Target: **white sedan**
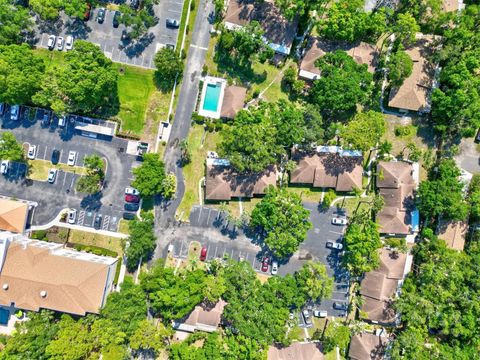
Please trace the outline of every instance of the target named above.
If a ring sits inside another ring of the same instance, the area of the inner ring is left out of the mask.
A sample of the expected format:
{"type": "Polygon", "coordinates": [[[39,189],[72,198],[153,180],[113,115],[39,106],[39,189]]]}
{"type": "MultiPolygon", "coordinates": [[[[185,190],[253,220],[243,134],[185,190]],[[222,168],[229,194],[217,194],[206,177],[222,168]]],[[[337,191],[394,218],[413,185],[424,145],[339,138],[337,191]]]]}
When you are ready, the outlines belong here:
{"type": "Polygon", "coordinates": [[[67,165],[72,166],[74,166],[76,162],[77,153],[74,151],[69,151],[68,159],[67,164],[67,165]]]}
{"type": "Polygon", "coordinates": [[[27,158],[31,160],[35,159],[36,155],[37,148],[36,145],[30,145],[28,150],[27,157],[27,158]]]}
{"type": "Polygon", "coordinates": [[[132,195],[139,196],[140,194],[140,192],[136,189],[131,187],[127,187],[125,190],[125,195],[132,195]]]}
{"type": "Polygon", "coordinates": [[[347,225],[347,219],[345,218],[340,218],[334,217],[336,218],[332,218],[332,224],[337,225],[347,225]]]}
{"type": "Polygon", "coordinates": [[[56,169],[50,169],[49,171],[48,178],[48,182],[52,184],[55,182],[58,170],[56,169]]]}
{"type": "Polygon", "coordinates": [[[67,220],[69,224],[75,224],[76,219],[77,211],[76,209],[70,209],[68,213],[68,215],[67,220]]]}
{"type": "Polygon", "coordinates": [[[68,50],[72,50],[73,48],[73,43],[74,41],[73,36],[69,35],[66,37],[65,44],[65,48],[68,52],[68,50]]]}
{"type": "Polygon", "coordinates": [[[0,169],[1,174],[7,175],[6,174],[8,173],[9,165],[9,160],[4,160],[1,162],[0,169]]]}
{"type": "Polygon", "coordinates": [[[56,41],[56,37],[55,35],[51,35],[48,37],[48,41],[47,43],[48,49],[53,50],[55,47],[56,41]]]}

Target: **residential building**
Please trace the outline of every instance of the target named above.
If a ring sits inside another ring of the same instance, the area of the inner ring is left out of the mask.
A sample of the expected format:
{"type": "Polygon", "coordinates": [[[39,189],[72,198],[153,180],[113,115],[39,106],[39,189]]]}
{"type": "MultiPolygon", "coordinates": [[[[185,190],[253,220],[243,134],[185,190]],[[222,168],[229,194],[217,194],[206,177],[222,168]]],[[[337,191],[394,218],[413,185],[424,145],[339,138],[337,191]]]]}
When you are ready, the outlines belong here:
{"type": "Polygon", "coordinates": [[[226,28],[232,30],[236,30],[240,29],[254,20],[259,22],[264,32],[264,39],[273,50],[279,54],[286,55],[290,53],[293,42],[295,38],[298,25],[298,16],[291,20],[286,19],[279,8],[277,8],[272,0],[259,1],[245,0],[229,0],[225,14],[224,23],[226,28]]]}
{"type": "Polygon", "coordinates": [[[321,343],[317,342],[293,342],[289,347],[284,347],[270,346],[268,351],[267,358],[269,360],[324,360],[324,355],[322,352],[322,348],[321,343]]]}
{"type": "Polygon", "coordinates": [[[379,249],[380,264],[379,268],[373,271],[366,273],[360,284],[360,291],[363,301],[361,310],[365,315],[365,319],[375,323],[386,325],[394,325],[396,320],[396,314],[391,305],[392,301],[406,274],[410,271],[412,258],[411,256],[394,250],[390,250],[386,248],[379,249]]]}
{"type": "Polygon", "coordinates": [[[240,197],[249,198],[256,196],[265,194],[268,186],[276,186],[277,174],[276,166],[271,166],[261,173],[249,174],[240,174],[235,171],[228,160],[224,159],[216,159],[208,158],[206,162],[205,195],[205,200],[218,201],[225,201],[240,197]]]}
{"type": "Polygon", "coordinates": [[[184,321],[174,321],[173,328],[180,331],[192,333],[196,331],[213,332],[217,330],[221,322],[221,319],[226,302],[220,299],[213,308],[207,308],[200,305],[196,307],[184,321]]]}
{"type": "Polygon", "coordinates": [[[45,309],[77,315],[85,315],[89,313],[98,313],[105,303],[108,294],[112,291],[116,268],[117,259],[80,252],[65,248],[63,245],[30,239],[20,234],[13,234],[9,232],[0,232],[0,305],[7,307],[13,306],[19,309],[31,311],[37,311],[45,309]]]}
{"type": "Polygon", "coordinates": [[[24,202],[16,201],[5,199],[0,199],[0,231],[6,231],[18,233],[24,233],[27,223],[28,216],[29,210],[29,205],[24,202]]]}
{"type": "Polygon", "coordinates": [[[354,44],[346,43],[341,43],[318,39],[314,37],[310,37],[307,44],[303,58],[300,64],[299,76],[308,80],[314,80],[320,77],[320,70],[315,66],[315,62],[320,58],[324,56],[328,53],[337,50],[343,50],[355,60],[359,64],[366,64],[369,72],[374,73],[378,55],[378,51],[376,47],[370,44],[363,42],[359,42],[354,44]]]}
{"type": "Polygon", "coordinates": [[[441,5],[444,12],[448,12],[459,11],[463,9],[465,5],[463,0],[443,0],[441,5]]]}
{"type": "Polygon", "coordinates": [[[413,174],[414,170],[412,164],[402,161],[380,161],[377,166],[377,186],[379,193],[384,199],[384,206],[377,215],[377,221],[380,225],[379,229],[380,233],[394,236],[411,234],[412,228],[412,214],[415,210],[414,202],[415,190],[417,185],[413,174]]]}
{"type": "Polygon", "coordinates": [[[415,43],[404,50],[409,55],[413,62],[413,67],[411,75],[406,78],[401,86],[392,88],[390,92],[388,106],[392,108],[396,108],[404,112],[410,111],[426,113],[430,112],[430,104],[429,97],[434,86],[435,66],[431,63],[429,59],[434,50],[435,36],[429,35],[417,34],[415,43]]]}
{"type": "Polygon", "coordinates": [[[233,119],[240,110],[242,110],[245,104],[247,89],[243,87],[237,86],[231,85],[233,86],[227,86],[225,89],[221,111],[220,115],[222,118],[233,119]]]}
{"type": "Polygon", "coordinates": [[[449,248],[460,251],[463,251],[465,245],[465,241],[468,230],[468,223],[465,221],[440,221],[438,226],[437,231],[438,238],[444,240],[449,248]]]}
{"type": "Polygon", "coordinates": [[[348,355],[351,360],[382,360],[385,358],[385,354],[388,344],[390,340],[388,338],[370,333],[363,332],[365,333],[356,334],[352,336],[349,348],[349,352],[348,355]]]}
{"type": "Polygon", "coordinates": [[[333,188],[337,191],[342,192],[349,192],[356,188],[362,190],[362,178],[363,172],[362,161],[363,159],[361,151],[354,151],[344,150],[336,146],[320,146],[311,151],[304,151],[295,147],[292,150],[292,160],[296,162],[297,166],[291,173],[290,182],[294,184],[302,184],[322,188],[333,188]]]}

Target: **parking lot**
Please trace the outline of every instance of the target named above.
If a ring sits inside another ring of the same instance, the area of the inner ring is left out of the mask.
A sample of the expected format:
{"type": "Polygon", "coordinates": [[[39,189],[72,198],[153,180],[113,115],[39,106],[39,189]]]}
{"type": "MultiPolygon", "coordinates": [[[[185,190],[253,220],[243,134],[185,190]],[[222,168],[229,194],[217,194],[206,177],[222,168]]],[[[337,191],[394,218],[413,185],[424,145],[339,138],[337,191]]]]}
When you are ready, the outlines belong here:
{"type": "Polygon", "coordinates": [[[77,152],[76,166],[82,166],[86,155],[97,154],[106,160],[107,165],[103,190],[99,193],[91,196],[76,192],[75,185],[80,175],[72,172],[59,170],[55,181],[52,185],[46,181],[29,180],[25,177],[27,168],[25,164],[15,163],[11,164],[8,174],[0,176],[0,195],[31,201],[39,203],[33,215],[32,225],[42,225],[48,223],[54,219],[63,208],[77,208],[77,225],[92,227],[96,215],[100,214],[102,218],[100,228],[104,230],[116,231],[123,213],[124,199],[124,190],[130,183],[133,177],[132,168],[139,165],[135,156],[128,155],[122,150],[127,148],[127,141],[115,137],[109,141],[79,135],[74,128],[75,123],[68,122],[66,126],[62,128],[58,126],[58,120],[54,119],[50,126],[44,127],[39,119],[43,116],[43,110],[29,109],[35,113],[35,117],[31,122],[25,115],[25,108],[22,108],[21,121],[13,121],[9,119],[8,112],[2,117],[2,128],[0,132],[7,131],[12,132],[20,143],[27,147],[34,144],[37,148],[36,159],[51,162],[53,150],[60,151],[59,163],[66,164],[69,151],[77,152]]]}
{"type": "Polygon", "coordinates": [[[105,19],[102,24],[98,23],[97,18],[99,8],[92,9],[90,18],[87,22],[80,19],[72,19],[63,14],[55,24],[41,23],[37,25],[36,45],[47,49],[48,38],[51,34],[64,37],[71,35],[76,39],[87,40],[100,46],[106,56],[116,62],[148,68],[156,68],[153,61],[156,52],[167,44],[176,45],[178,34],[178,29],[165,27],[167,18],[180,21],[183,5],[183,0],[163,0],[153,7],[155,15],[158,20],[157,24],[149,29],[147,33],[138,39],[132,40],[122,40],[121,36],[125,26],[121,23],[117,28],[113,27],[114,10],[106,10],[105,19]]]}

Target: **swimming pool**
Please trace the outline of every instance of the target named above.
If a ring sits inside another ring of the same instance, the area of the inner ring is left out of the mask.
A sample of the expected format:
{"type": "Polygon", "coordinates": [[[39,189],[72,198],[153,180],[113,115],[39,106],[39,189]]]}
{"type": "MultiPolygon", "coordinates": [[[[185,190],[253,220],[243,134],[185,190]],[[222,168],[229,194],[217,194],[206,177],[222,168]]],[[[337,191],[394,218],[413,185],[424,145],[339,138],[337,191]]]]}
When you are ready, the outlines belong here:
{"type": "Polygon", "coordinates": [[[218,84],[212,84],[210,82],[207,86],[205,94],[203,106],[203,110],[216,112],[218,108],[219,100],[222,87],[222,85],[217,83],[218,84]]]}
{"type": "Polygon", "coordinates": [[[9,318],[10,314],[9,310],[2,308],[0,308],[0,324],[3,325],[7,325],[8,323],[9,318]]]}

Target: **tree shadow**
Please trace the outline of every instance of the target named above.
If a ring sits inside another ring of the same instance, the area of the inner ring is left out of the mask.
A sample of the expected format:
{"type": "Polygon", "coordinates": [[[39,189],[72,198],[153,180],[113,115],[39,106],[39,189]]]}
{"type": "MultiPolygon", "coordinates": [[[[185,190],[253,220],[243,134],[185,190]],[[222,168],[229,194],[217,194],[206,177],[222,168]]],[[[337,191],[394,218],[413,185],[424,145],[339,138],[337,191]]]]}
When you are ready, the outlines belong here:
{"type": "Polygon", "coordinates": [[[80,204],[80,207],[88,211],[96,211],[100,209],[102,205],[101,201],[102,195],[101,191],[97,193],[88,195],[87,195],[83,198],[80,204]]]}
{"type": "Polygon", "coordinates": [[[119,49],[124,51],[128,58],[132,59],[132,58],[140,56],[147,47],[152,43],[155,38],[153,33],[150,32],[143,35],[139,38],[137,40],[128,42],[126,46],[119,45],[119,49]]]}
{"type": "Polygon", "coordinates": [[[221,49],[217,45],[217,50],[214,57],[214,60],[217,64],[217,68],[219,72],[225,73],[230,77],[239,79],[243,83],[254,83],[259,84],[264,82],[267,78],[267,72],[257,73],[253,70],[251,62],[241,63],[235,58],[223,53],[221,49]]]}

